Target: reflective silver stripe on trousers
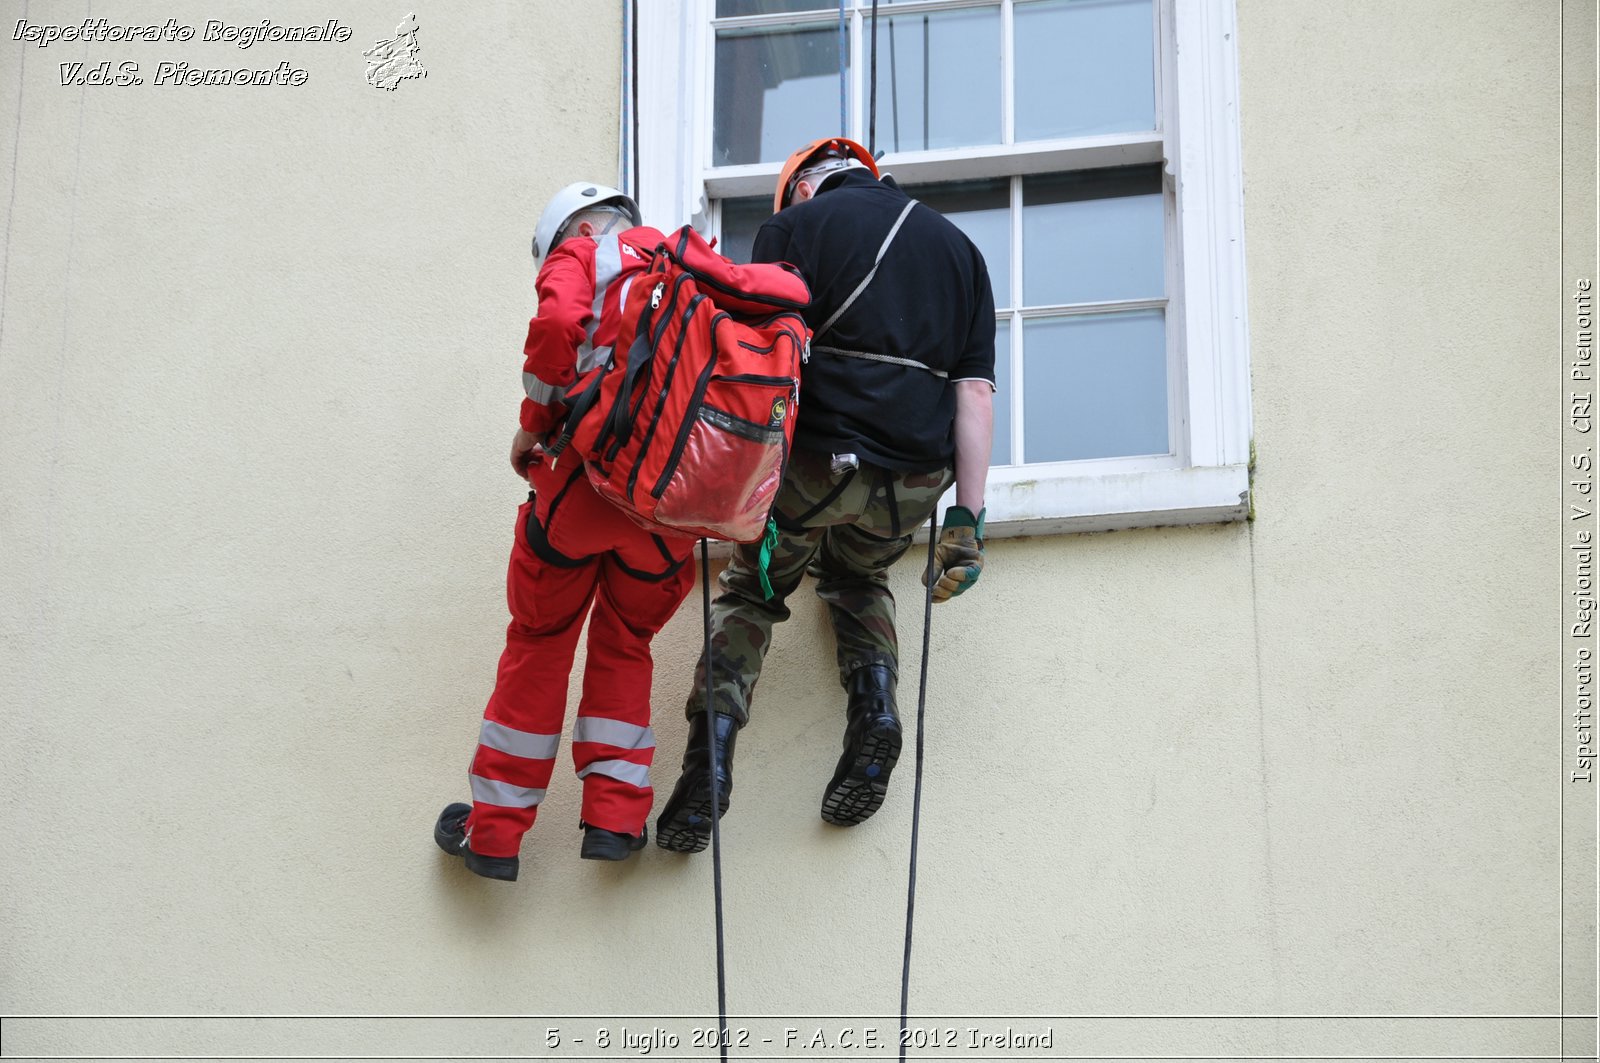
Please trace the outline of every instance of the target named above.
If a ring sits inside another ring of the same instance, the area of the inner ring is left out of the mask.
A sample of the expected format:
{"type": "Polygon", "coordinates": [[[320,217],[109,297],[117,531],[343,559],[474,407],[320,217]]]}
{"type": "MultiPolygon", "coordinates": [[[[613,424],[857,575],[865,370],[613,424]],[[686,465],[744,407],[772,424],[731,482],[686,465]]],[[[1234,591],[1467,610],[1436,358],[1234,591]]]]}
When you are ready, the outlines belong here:
{"type": "Polygon", "coordinates": [[[554,401],[561,398],[565,395],[566,387],[549,383],[532,373],[524,371],[522,375],[525,393],[530,400],[541,405],[549,405],[554,401]]]}
{"type": "Polygon", "coordinates": [[[559,750],[560,734],[541,734],[518,730],[485,718],[481,724],[479,740],[481,745],[519,757],[529,759],[553,759],[559,750]]]}
{"type": "Polygon", "coordinates": [[[546,795],[546,789],[527,788],[473,774],[469,775],[473,800],[477,803],[516,808],[526,808],[538,805],[546,795]]]}
{"type": "Polygon", "coordinates": [[[911,359],[874,353],[824,346],[812,346],[812,353],[822,353],[888,363],[924,370],[942,379],[948,379],[948,373],[934,368],[924,363],[911,359]]]}
{"type": "Polygon", "coordinates": [[[649,787],[649,770],[646,765],[620,760],[602,760],[593,762],[577,773],[580,779],[592,774],[601,774],[642,789],[649,787]]]}
{"type": "Polygon", "coordinates": [[[856,301],[875,277],[878,267],[906,218],[918,201],[910,200],[900,214],[886,236],[879,248],[872,268],[845,301],[823,325],[814,331],[813,342],[826,333],[831,327],[856,301]]]}
{"type": "Polygon", "coordinates": [[[573,733],[573,742],[592,742],[601,743],[624,749],[634,749],[655,748],[656,742],[653,730],[648,726],[643,727],[608,718],[583,716],[579,715],[576,720],[573,733]]]}

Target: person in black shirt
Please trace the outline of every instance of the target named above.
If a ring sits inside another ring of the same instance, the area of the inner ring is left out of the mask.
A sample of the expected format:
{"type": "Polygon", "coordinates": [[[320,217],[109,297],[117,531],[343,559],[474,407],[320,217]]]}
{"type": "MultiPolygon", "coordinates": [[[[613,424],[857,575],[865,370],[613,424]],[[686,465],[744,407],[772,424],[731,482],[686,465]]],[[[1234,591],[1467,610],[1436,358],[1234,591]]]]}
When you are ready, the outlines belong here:
{"type": "Polygon", "coordinates": [[[712,815],[727,810],[735,735],[744,724],[774,624],[789,617],[784,600],[812,570],[834,627],[840,680],[847,693],[844,751],[823,795],[821,818],[842,827],[861,823],[880,808],[902,743],[895,697],[898,651],[887,568],[907,552],[915,528],[927,521],[953,480],[957,504],[948,509],[932,572],[935,601],[946,601],[975,583],[983,563],[984,493],[991,446],[995,313],[986,262],[968,237],[937,212],[908,198],[859,144],[837,137],[812,143],[791,156],[778,181],[773,216],[759,228],[753,247],[754,262],[787,262],[799,270],[813,293],[804,317],[814,332],[802,380],[795,444],[773,512],[779,531],[768,565],[770,599],[761,585],[760,544],[741,546],[723,573],[712,613],[711,661],[702,656],[686,710],[691,728],[682,774],[657,823],[657,844],[672,851],[697,852],[709,842],[712,815]],[[709,666],[716,723],[708,728],[703,699],[709,666]],[[716,770],[721,807],[712,809],[710,771],[716,770]]]}

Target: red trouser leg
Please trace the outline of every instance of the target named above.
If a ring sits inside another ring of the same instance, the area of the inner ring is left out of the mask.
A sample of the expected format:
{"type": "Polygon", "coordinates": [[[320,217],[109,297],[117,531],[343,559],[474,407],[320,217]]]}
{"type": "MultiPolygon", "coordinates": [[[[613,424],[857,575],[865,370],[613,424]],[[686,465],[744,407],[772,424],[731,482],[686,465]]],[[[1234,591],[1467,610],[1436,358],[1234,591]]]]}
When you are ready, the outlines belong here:
{"type": "Polygon", "coordinates": [[[531,826],[549,783],[564,719],[568,682],[578,636],[595,590],[600,563],[597,559],[571,568],[545,562],[530,549],[524,535],[531,502],[519,508],[517,531],[508,573],[507,596],[512,617],[494,691],[485,710],[477,750],[469,770],[474,809],[467,823],[470,848],[485,856],[517,856],[522,836],[531,826]]]}
{"type": "Polygon", "coordinates": [[[558,515],[550,520],[549,545],[569,557],[596,553],[598,591],[590,623],[582,697],[574,730],[573,758],[583,784],[582,819],[592,826],[637,836],[643,828],[654,796],[647,777],[656,744],[650,726],[651,640],[683,600],[694,580],[694,567],[688,561],[693,539],[658,537],[642,529],[596,493],[584,476],[566,483],[558,515]]]}
{"type": "Polygon", "coordinates": [[[676,543],[669,549],[680,554],[675,572],[648,534],[641,531],[632,539],[625,537],[601,560],[598,592],[590,621],[582,696],[574,730],[573,757],[578,776],[583,779],[582,819],[593,826],[636,836],[643,830],[654,797],[648,775],[656,740],[650,725],[650,695],[653,665],[649,642],[682,602],[694,580],[694,566],[685,561],[690,543],[676,543]]]}

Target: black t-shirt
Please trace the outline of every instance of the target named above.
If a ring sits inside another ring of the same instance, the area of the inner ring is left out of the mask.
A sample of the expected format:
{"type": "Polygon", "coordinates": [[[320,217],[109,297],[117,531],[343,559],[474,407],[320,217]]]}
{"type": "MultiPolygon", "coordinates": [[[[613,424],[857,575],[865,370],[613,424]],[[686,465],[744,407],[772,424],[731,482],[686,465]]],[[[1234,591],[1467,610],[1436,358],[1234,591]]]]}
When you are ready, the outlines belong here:
{"type": "MultiPolygon", "coordinates": [[[[869,287],[814,345],[912,360],[949,374],[946,379],[920,368],[815,351],[803,369],[796,446],[827,453],[854,453],[871,462],[902,471],[929,471],[950,465],[954,451],[955,381],[973,379],[994,383],[995,310],[988,272],[981,254],[963,232],[932,209],[919,203],[906,217],[869,287]]],[[[909,199],[891,180],[879,181],[864,169],[852,169],[828,180],[822,192],[773,216],[757,231],[751,257],[758,262],[786,262],[796,267],[811,287],[812,303],[803,316],[814,330],[830,319],[871,269],[880,245],[909,199]]]]}

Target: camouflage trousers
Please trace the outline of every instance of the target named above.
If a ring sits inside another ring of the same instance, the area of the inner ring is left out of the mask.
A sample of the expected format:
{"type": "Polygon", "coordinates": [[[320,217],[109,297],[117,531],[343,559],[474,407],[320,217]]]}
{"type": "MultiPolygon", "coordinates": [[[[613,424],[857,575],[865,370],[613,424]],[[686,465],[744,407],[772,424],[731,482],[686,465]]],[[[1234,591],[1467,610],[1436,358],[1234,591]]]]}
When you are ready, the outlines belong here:
{"type": "MultiPolygon", "coordinates": [[[[831,455],[795,450],[773,508],[780,533],[767,570],[774,597],[765,599],[759,576],[759,544],[741,544],[718,581],[721,591],[711,608],[712,697],[715,710],[747,723],[752,693],[771,642],[773,626],[791,615],[785,603],[810,569],[819,578],[815,593],[826,603],[836,640],[836,655],[841,685],[860,667],[879,663],[898,673],[894,599],[887,582],[887,568],[906,554],[917,526],[926,523],[954,476],[950,468],[929,473],[899,473],[868,464],[834,470],[831,455]]],[[[703,651],[685,711],[690,718],[704,711],[707,662],[703,651]]]]}

